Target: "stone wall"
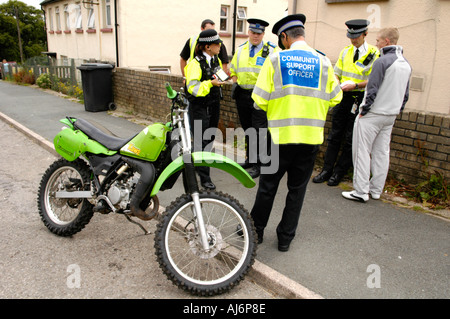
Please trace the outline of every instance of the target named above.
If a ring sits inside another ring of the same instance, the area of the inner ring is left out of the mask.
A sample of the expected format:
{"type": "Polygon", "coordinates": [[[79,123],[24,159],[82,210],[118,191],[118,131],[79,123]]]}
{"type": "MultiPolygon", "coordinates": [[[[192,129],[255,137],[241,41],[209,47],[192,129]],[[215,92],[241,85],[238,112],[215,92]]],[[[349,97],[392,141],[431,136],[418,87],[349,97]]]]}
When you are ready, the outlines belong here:
{"type": "MultiPolygon", "coordinates": [[[[408,182],[415,183],[427,179],[429,174],[434,174],[435,170],[446,177],[447,182],[450,177],[450,116],[443,114],[427,114],[420,112],[409,111],[407,109],[398,116],[392,135],[391,147],[390,174],[397,179],[403,179],[408,182]]],[[[170,103],[166,96],[165,82],[169,82],[174,89],[178,91],[183,85],[183,79],[179,76],[154,73],[138,70],[123,68],[117,68],[113,74],[114,98],[116,104],[119,108],[131,111],[158,121],[166,121],[170,110],[170,103]]],[[[221,104],[221,116],[219,127],[223,132],[225,128],[234,128],[240,126],[234,101],[230,96],[231,85],[224,85],[223,90],[224,99],[221,104]]],[[[323,156],[326,145],[326,140],[317,158],[317,165],[322,164],[323,156]]],[[[331,111],[328,116],[325,128],[325,139],[331,127],[331,111]]]]}

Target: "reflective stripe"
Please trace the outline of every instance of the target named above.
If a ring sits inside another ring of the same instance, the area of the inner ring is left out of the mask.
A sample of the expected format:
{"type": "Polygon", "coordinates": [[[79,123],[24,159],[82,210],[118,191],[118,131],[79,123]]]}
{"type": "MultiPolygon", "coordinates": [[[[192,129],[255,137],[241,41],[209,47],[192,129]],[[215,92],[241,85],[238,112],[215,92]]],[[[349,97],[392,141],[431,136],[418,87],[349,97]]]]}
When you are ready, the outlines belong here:
{"type": "Polygon", "coordinates": [[[240,87],[245,89],[252,90],[254,89],[255,85],[253,84],[239,84],[240,87]]]}
{"type": "Polygon", "coordinates": [[[201,82],[202,81],[197,80],[193,80],[189,82],[187,86],[189,92],[189,88],[193,87],[193,90],[191,94],[194,96],[197,96],[200,88],[201,82]]]}
{"type": "Polygon", "coordinates": [[[343,76],[348,77],[355,79],[357,79],[363,81],[367,79],[368,79],[368,75],[362,75],[354,73],[344,71],[340,74],[343,76]]]}
{"type": "MultiPolygon", "coordinates": [[[[326,88],[328,80],[328,71],[327,67],[330,67],[326,61],[322,68],[321,80],[322,90],[306,89],[301,87],[293,86],[282,88],[281,71],[278,67],[275,69],[274,78],[275,89],[274,92],[270,93],[264,90],[259,87],[255,87],[253,93],[259,96],[263,99],[267,101],[271,100],[285,97],[288,95],[299,95],[308,97],[317,98],[328,101],[337,95],[341,90],[339,86],[336,86],[332,92],[328,93],[326,92],[326,88]]],[[[275,61],[278,66],[278,57],[273,57],[271,61],[273,65],[275,61]]]]}
{"type": "Polygon", "coordinates": [[[263,44],[263,49],[258,52],[254,57],[250,58],[249,55],[249,47],[250,43],[246,42],[245,44],[240,46],[237,50],[231,62],[231,72],[233,76],[237,76],[237,82],[241,88],[248,89],[253,89],[257,80],[257,79],[262,67],[262,64],[258,65],[257,62],[261,63],[260,59],[266,47],[269,49],[269,53],[273,53],[273,47],[267,44],[268,43],[263,44]]]}
{"type": "Polygon", "coordinates": [[[295,86],[282,87],[282,77],[280,66],[278,63],[278,56],[273,56],[271,61],[274,66],[276,65],[274,76],[274,85],[275,89],[270,98],[273,99],[281,98],[291,94],[304,96],[316,98],[329,101],[331,98],[329,93],[326,93],[326,89],[328,78],[328,67],[330,67],[326,61],[324,63],[325,59],[320,59],[321,63],[321,69],[322,69],[320,82],[321,84],[321,90],[311,89],[295,86]]]}
{"type": "Polygon", "coordinates": [[[268,122],[268,127],[272,128],[277,127],[298,126],[307,126],[318,127],[323,128],[326,122],[322,120],[318,119],[302,118],[290,118],[286,119],[270,120],[268,122]]]}
{"type": "MultiPolygon", "coordinates": [[[[357,83],[367,80],[373,64],[376,59],[376,55],[370,62],[370,63],[361,70],[355,66],[353,62],[353,58],[349,56],[347,60],[345,59],[352,46],[344,48],[339,59],[334,68],[335,74],[340,77],[341,81],[346,80],[345,78],[352,80],[357,83]],[[348,69],[352,69],[353,72],[348,71],[348,69]],[[345,71],[343,70],[343,66],[345,66],[345,71]],[[359,73],[355,73],[356,70],[359,73]]],[[[365,55],[358,60],[359,61],[366,58],[370,53],[376,52],[374,46],[368,45],[367,51],[365,55]]],[[[360,89],[362,90],[357,91],[364,91],[364,89],[360,89]]]]}
{"type": "Polygon", "coordinates": [[[190,42],[190,59],[193,59],[195,54],[195,49],[197,42],[198,36],[194,36],[196,37],[191,37],[190,42]]]}
{"type": "Polygon", "coordinates": [[[249,72],[254,73],[258,73],[260,72],[260,68],[252,67],[254,68],[250,67],[244,67],[242,68],[237,68],[235,72],[238,73],[242,73],[246,72],[247,73],[249,72]]]}
{"type": "Polygon", "coordinates": [[[328,101],[331,99],[330,94],[319,90],[307,89],[299,87],[298,87],[288,86],[290,87],[282,88],[284,89],[274,91],[270,96],[271,100],[285,97],[289,95],[296,95],[308,97],[317,98],[328,101]]]}
{"type": "Polygon", "coordinates": [[[259,87],[255,87],[253,91],[253,94],[255,94],[259,96],[263,99],[267,101],[271,100],[270,99],[271,94],[268,92],[259,87]]]}

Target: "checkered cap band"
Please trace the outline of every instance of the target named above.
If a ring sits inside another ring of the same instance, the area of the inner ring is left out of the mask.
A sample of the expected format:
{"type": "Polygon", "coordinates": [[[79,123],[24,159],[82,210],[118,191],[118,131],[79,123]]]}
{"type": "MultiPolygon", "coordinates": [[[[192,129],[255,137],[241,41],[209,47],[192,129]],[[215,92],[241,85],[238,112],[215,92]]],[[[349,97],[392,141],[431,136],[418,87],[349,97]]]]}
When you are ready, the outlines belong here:
{"type": "Polygon", "coordinates": [[[217,35],[209,37],[203,37],[203,38],[201,37],[197,40],[200,42],[204,42],[208,43],[209,42],[213,42],[219,40],[219,36],[217,33],[217,35]]]}

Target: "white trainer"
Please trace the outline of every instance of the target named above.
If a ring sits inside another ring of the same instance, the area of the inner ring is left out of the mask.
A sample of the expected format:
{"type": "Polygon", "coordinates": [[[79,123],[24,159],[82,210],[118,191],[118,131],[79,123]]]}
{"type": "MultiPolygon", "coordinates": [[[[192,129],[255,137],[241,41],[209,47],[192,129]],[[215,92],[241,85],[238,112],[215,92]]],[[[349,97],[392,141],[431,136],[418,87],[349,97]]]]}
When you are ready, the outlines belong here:
{"type": "Polygon", "coordinates": [[[380,198],[380,194],[373,193],[371,192],[370,194],[371,198],[375,200],[379,200],[380,198]]]}
{"type": "Polygon", "coordinates": [[[342,192],[342,196],[347,199],[352,200],[358,201],[363,203],[368,201],[369,200],[369,196],[368,194],[360,195],[355,192],[354,190],[350,192],[342,192]]]}

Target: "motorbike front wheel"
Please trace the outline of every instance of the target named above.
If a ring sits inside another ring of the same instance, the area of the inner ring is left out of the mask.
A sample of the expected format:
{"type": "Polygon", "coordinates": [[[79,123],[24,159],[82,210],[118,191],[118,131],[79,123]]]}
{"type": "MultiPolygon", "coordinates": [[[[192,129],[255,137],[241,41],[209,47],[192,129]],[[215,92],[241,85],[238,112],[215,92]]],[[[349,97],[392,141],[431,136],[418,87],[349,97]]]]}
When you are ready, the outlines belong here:
{"type": "Polygon", "coordinates": [[[214,191],[204,191],[199,193],[202,212],[208,239],[209,248],[205,250],[202,245],[195,215],[194,203],[190,195],[185,194],[175,200],[166,210],[157,228],[155,235],[155,242],[156,254],[161,268],[172,282],[180,288],[188,291],[192,294],[201,296],[221,294],[228,291],[242,280],[254,262],[256,251],[256,235],[250,215],[237,200],[226,194],[214,191]]]}
{"type": "Polygon", "coordinates": [[[38,207],[41,218],[47,228],[52,232],[60,236],[70,236],[82,230],[89,222],[93,215],[92,206],[87,199],[79,198],[55,198],[56,191],[80,191],[89,190],[90,186],[90,175],[91,171],[86,163],[80,159],[71,162],[64,159],[59,159],[50,166],[43,175],[38,192],[38,207]]]}

